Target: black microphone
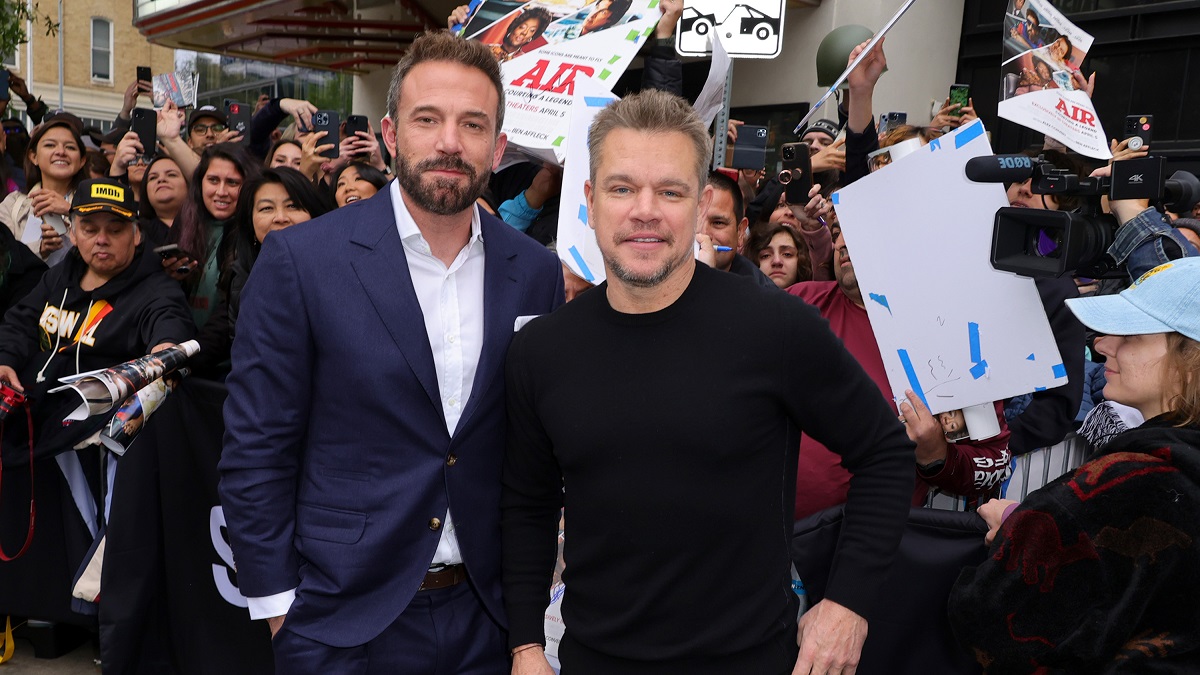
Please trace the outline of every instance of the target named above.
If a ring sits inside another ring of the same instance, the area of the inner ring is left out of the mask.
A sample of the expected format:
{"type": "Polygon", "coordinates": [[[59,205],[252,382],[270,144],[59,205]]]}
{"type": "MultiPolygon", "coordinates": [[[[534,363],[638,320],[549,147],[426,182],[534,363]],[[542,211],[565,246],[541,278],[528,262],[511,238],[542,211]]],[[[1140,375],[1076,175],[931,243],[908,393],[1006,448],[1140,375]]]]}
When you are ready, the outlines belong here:
{"type": "Polygon", "coordinates": [[[1042,161],[1022,154],[1013,155],[996,155],[975,157],[967,161],[965,171],[966,177],[973,182],[994,183],[1018,183],[1030,179],[1035,167],[1042,161]]]}

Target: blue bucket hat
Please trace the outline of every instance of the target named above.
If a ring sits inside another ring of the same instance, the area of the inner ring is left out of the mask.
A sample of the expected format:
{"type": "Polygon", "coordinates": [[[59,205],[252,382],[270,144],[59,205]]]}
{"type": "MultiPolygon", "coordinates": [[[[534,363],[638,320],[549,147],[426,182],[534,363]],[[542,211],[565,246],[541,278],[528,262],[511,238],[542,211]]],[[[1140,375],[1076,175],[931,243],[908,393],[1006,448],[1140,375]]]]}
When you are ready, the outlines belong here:
{"type": "Polygon", "coordinates": [[[1117,295],[1070,299],[1066,300],[1067,305],[1080,321],[1092,330],[1109,335],[1137,335],[1176,332],[1200,342],[1200,258],[1189,257],[1162,264],[1145,273],[1130,287],[1117,295]]]}

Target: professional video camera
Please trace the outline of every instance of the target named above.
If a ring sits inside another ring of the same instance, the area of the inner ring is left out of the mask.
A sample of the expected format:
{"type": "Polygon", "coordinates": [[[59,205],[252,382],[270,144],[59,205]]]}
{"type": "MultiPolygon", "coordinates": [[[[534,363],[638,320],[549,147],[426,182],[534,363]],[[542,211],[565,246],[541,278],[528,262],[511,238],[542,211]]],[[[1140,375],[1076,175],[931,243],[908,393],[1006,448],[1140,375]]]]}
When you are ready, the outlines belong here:
{"type": "Polygon", "coordinates": [[[994,268],[1032,277],[1058,277],[1071,272],[1094,278],[1105,277],[1119,268],[1106,251],[1114,242],[1119,223],[1113,216],[1102,211],[1101,198],[1106,195],[1112,200],[1147,199],[1174,213],[1189,211],[1200,199],[1200,180],[1189,172],[1179,171],[1164,181],[1165,158],[1151,157],[1112,163],[1112,177],[1082,178],[1068,169],[1057,168],[1042,157],[1034,158],[1024,155],[996,155],[972,158],[966,165],[966,177],[975,182],[1019,183],[1031,178],[1031,192],[1040,195],[1079,196],[1084,205],[1072,212],[1005,207],[997,210],[993,232],[991,261],[994,268]]]}

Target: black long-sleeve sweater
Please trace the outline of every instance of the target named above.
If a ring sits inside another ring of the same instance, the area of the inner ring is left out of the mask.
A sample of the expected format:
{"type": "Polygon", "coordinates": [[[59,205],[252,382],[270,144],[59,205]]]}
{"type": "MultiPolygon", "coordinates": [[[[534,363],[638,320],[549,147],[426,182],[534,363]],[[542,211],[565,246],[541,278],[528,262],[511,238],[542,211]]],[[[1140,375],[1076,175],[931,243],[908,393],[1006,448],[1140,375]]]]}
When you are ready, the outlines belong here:
{"type": "Polygon", "coordinates": [[[699,266],[681,298],[661,311],[640,315],[620,314],[608,305],[606,284],[524,327],[513,340],[507,363],[509,437],[502,500],[504,586],[512,646],[543,641],[543,620],[555,557],[559,506],[566,505],[564,622],[573,641],[613,657],[655,662],[686,657],[722,656],[763,645],[796,626],[788,554],[800,429],[844,456],[844,465],[853,472],[844,528],[827,597],[867,617],[898,543],[913,485],[914,447],[868,377],[814,309],[793,296],[757,286],[750,280],[699,266]]]}

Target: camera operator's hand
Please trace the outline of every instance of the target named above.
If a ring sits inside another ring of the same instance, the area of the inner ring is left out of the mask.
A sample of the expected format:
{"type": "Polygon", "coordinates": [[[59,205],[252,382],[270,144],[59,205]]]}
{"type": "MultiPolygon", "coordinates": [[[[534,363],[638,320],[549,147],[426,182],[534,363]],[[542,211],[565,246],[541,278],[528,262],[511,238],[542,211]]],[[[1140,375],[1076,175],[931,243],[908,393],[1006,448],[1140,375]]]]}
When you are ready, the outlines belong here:
{"type": "Polygon", "coordinates": [[[818,173],[823,171],[832,170],[844,171],[846,166],[846,153],[844,147],[846,139],[842,137],[821,149],[811,156],[811,173],[818,173]]]}
{"type": "Polygon", "coordinates": [[[13,388],[23,393],[24,389],[15,372],[10,366],[0,365],[0,382],[5,382],[13,388]]]}

